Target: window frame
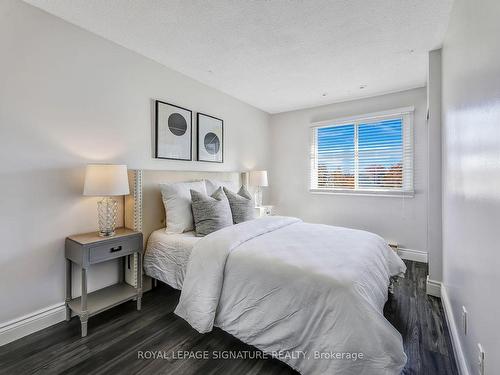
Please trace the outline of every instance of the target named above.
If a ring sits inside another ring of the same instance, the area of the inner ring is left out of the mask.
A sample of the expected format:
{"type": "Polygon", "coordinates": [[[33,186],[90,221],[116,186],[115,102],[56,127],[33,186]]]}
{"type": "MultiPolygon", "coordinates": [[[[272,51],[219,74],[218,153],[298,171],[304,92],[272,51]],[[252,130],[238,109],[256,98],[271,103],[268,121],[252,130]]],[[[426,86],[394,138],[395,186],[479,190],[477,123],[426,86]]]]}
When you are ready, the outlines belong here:
{"type": "Polygon", "coordinates": [[[413,131],[414,106],[409,106],[390,110],[334,119],[312,123],[310,127],[310,157],[309,180],[309,192],[315,194],[356,195],[390,197],[414,197],[414,152],[413,131]],[[362,123],[366,123],[395,118],[402,118],[403,158],[403,187],[400,189],[358,189],[359,164],[359,160],[357,156],[358,144],[358,126],[362,123]],[[354,162],[355,168],[355,189],[337,188],[317,188],[318,171],[317,142],[317,129],[322,128],[341,126],[353,125],[355,136],[354,140],[355,156],[354,162]]]}

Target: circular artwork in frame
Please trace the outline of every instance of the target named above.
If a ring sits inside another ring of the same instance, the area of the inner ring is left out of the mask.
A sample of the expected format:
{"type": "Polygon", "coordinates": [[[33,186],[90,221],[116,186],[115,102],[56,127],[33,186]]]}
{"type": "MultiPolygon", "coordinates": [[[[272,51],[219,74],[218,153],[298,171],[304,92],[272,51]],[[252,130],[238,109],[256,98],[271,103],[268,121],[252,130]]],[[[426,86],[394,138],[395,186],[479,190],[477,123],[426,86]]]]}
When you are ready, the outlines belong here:
{"type": "Polygon", "coordinates": [[[168,127],[172,134],[173,134],[177,136],[181,136],[185,134],[187,130],[187,123],[184,117],[179,113],[175,112],[170,115],[168,119],[168,127]]]}
{"type": "Polygon", "coordinates": [[[223,120],[212,116],[201,113],[197,113],[197,149],[198,161],[223,163],[223,149],[224,145],[223,130],[223,120]]]}
{"type": "Polygon", "coordinates": [[[205,135],[204,140],[204,147],[206,151],[207,152],[212,155],[216,155],[218,152],[220,148],[220,141],[219,137],[215,134],[211,132],[210,132],[205,135]]]}
{"type": "Polygon", "coordinates": [[[155,104],[156,113],[155,124],[156,129],[155,146],[155,157],[162,159],[187,160],[192,160],[192,112],[188,109],[157,100],[155,104]]]}

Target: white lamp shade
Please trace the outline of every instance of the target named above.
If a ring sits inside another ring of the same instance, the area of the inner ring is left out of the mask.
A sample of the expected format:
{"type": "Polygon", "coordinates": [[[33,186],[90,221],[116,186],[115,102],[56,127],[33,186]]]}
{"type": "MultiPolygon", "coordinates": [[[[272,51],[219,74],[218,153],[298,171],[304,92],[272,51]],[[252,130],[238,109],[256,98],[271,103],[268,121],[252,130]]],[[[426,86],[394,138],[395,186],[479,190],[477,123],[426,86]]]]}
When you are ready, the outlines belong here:
{"type": "Polygon", "coordinates": [[[88,164],[86,169],[85,180],[84,184],[83,195],[90,196],[114,196],[127,195],[130,193],[128,180],[127,169],[127,165],[88,164]]]}
{"type": "Polygon", "coordinates": [[[268,180],[267,171],[263,170],[261,171],[250,171],[249,176],[249,185],[254,186],[267,187],[268,185],[268,180]]]}

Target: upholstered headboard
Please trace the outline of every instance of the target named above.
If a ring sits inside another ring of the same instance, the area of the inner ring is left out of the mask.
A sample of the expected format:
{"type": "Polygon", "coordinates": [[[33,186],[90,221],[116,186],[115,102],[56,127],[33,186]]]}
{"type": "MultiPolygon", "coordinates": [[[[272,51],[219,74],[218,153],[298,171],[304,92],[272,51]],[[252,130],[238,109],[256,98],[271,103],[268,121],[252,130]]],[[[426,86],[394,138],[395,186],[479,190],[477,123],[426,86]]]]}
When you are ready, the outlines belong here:
{"type": "Polygon", "coordinates": [[[125,218],[124,222],[126,227],[143,232],[144,246],[152,232],[158,229],[165,227],[165,211],[161,196],[159,183],[172,182],[193,181],[207,179],[222,181],[231,181],[238,185],[246,182],[246,174],[238,172],[217,172],[195,171],[175,171],[153,170],[129,170],[130,195],[125,197],[125,208],[124,212],[125,218]]]}
{"type": "MultiPolygon", "coordinates": [[[[247,177],[246,173],[234,172],[179,171],[151,170],[129,170],[128,175],[129,175],[130,195],[125,197],[124,221],[126,227],[143,232],[144,248],[151,233],[156,230],[165,227],[165,211],[161,195],[159,184],[169,182],[198,181],[196,180],[210,179],[220,181],[230,181],[237,184],[246,184],[247,177]]],[[[135,256],[128,270],[126,270],[125,276],[128,283],[135,286],[137,285],[136,274],[137,260],[135,256]]],[[[147,291],[150,287],[150,281],[146,277],[143,288],[147,291]]]]}

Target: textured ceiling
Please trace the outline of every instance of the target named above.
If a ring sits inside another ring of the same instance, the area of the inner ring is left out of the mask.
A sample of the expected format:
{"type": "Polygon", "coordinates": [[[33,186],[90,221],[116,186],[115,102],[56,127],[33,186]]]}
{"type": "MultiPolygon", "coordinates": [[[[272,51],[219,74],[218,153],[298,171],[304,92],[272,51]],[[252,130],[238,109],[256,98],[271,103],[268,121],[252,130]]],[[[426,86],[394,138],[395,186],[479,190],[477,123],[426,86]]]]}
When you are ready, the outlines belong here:
{"type": "Polygon", "coordinates": [[[274,113],[424,86],[426,81],[427,52],[441,46],[453,0],[188,0],[24,0],[35,6],[150,58],[195,79],[266,111],[274,113]]]}

